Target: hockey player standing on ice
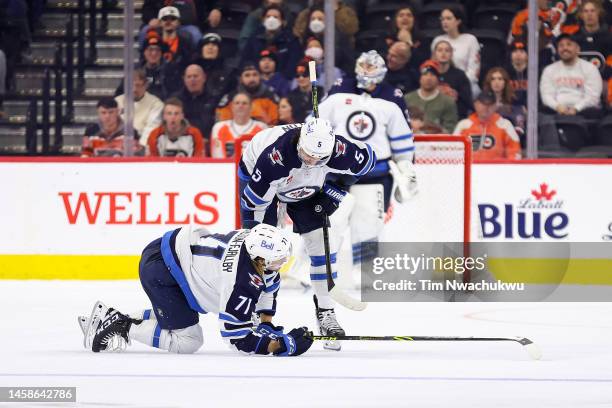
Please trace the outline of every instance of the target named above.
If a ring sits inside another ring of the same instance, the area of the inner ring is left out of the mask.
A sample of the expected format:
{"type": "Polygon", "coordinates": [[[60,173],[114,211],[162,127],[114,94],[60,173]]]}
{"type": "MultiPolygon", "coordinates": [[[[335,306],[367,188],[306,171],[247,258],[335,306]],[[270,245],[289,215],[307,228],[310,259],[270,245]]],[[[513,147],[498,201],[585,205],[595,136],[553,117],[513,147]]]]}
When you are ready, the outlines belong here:
{"type": "MultiPolygon", "coordinates": [[[[241,192],[241,211],[243,227],[247,227],[260,223],[278,225],[277,207],[280,202],[293,222],[293,231],[301,236],[310,259],[310,277],[315,293],[316,314],[321,334],[330,336],[344,335],[344,331],[338,323],[334,310],[334,302],[329,293],[326,280],[326,265],[323,235],[324,215],[331,216],[346,194],[345,189],[372,169],[377,161],[371,147],[359,141],[351,141],[341,136],[336,136],[329,122],[322,119],[310,119],[304,124],[294,124],[274,127],[259,132],[251,141],[242,156],[239,169],[241,192]],[[326,181],[331,174],[338,178],[336,185],[326,181]]],[[[330,258],[333,278],[337,276],[336,263],[337,242],[334,238],[332,223],[330,234],[330,258]]]]}
{"type": "Polygon", "coordinates": [[[203,344],[202,330],[198,322],[200,313],[218,313],[221,336],[237,350],[245,353],[282,356],[297,356],[308,350],[313,340],[305,336],[307,327],[297,328],[285,334],[282,327],[277,327],[270,323],[276,309],[276,298],[280,283],[279,270],[291,254],[291,243],[278,228],[267,225],[259,225],[250,230],[235,230],[225,234],[212,234],[202,227],[186,227],[167,232],[164,236],[152,242],[144,249],[139,266],[140,281],[154,308],[127,316],[97,301],[89,319],[82,317],[78,318],[85,335],[85,347],[94,351],[122,351],[132,339],[147,345],[177,353],[195,353],[203,344]],[[263,314],[257,327],[253,327],[251,317],[254,312],[263,314]]]}
{"type": "Polygon", "coordinates": [[[356,79],[339,79],[319,106],[319,114],[321,118],[329,120],[338,135],[369,144],[376,154],[377,162],[373,170],[359,180],[349,191],[354,197],[355,204],[348,220],[344,221],[350,225],[354,265],[357,266],[361,261],[375,256],[377,245],[368,245],[362,247],[362,243],[377,242],[383,227],[386,213],[389,208],[394,176],[397,187],[395,193],[396,200],[400,203],[416,193],[416,176],[413,166],[414,146],[413,135],[408,122],[408,115],[402,92],[383,81],[387,70],[384,59],[375,51],[371,50],[360,55],[356,62],[355,69],[356,79]],[[393,176],[391,166],[395,169],[393,176]]]}

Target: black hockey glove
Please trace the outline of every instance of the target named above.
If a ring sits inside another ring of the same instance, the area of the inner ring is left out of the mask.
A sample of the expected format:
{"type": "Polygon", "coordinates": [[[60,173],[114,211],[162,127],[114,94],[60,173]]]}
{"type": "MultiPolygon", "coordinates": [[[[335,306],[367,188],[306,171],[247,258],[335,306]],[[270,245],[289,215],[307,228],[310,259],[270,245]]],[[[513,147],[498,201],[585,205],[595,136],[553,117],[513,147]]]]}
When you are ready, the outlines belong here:
{"type": "Polygon", "coordinates": [[[315,212],[331,216],[338,208],[340,204],[345,197],[347,192],[330,183],[325,183],[320,191],[314,198],[314,208],[315,212]]]}
{"type": "Polygon", "coordinates": [[[306,352],[311,346],[313,342],[311,338],[306,336],[309,332],[307,327],[302,327],[291,330],[288,334],[284,334],[277,339],[280,343],[280,348],[273,354],[276,356],[297,356],[306,352]]]}

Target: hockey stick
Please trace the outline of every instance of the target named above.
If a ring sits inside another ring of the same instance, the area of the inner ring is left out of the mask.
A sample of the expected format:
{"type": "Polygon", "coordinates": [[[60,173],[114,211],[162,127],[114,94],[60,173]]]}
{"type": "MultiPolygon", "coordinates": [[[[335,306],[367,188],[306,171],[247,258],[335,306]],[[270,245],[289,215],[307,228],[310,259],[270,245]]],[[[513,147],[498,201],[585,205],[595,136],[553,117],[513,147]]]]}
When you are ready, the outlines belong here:
{"type": "Polygon", "coordinates": [[[511,341],[516,342],[523,346],[531,358],[535,360],[541,359],[542,354],[538,346],[529,339],[520,337],[451,337],[441,336],[317,336],[310,332],[306,335],[313,340],[318,341],[393,341],[465,341],[484,341],[488,342],[495,341],[511,341]]]}
{"type": "MultiPolygon", "coordinates": [[[[336,287],[332,274],[330,249],[328,225],[329,225],[329,218],[327,214],[324,214],[324,220],[323,231],[325,258],[327,286],[330,296],[338,303],[349,309],[357,311],[361,311],[365,309],[367,304],[351,297],[336,287]]],[[[318,106],[318,97],[316,85],[316,65],[315,61],[309,61],[309,75],[312,87],[312,95],[313,115],[315,118],[319,118],[318,106]]]]}

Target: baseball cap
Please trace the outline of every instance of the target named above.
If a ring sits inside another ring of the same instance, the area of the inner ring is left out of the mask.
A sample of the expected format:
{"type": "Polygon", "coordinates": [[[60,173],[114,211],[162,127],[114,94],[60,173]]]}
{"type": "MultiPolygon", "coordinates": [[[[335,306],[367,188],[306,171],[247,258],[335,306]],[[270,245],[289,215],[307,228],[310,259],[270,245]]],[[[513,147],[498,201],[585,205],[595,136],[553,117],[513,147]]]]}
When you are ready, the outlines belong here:
{"type": "Polygon", "coordinates": [[[180,19],[180,14],[179,10],[175,7],[170,6],[166,6],[166,7],[161,8],[158,13],[158,19],[161,20],[165,17],[171,16],[172,17],[176,17],[174,18],[180,19]]]}
{"type": "Polygon", "coordinates": [[[475,100],[480,102],[486,105],[492,105],[496,103],[496,98],[493,92],[492,92],[482,91],[475,100]]]}
{"type": "Polygon", "coordinates": [[[263,49],[259,54],[259,60],[263,59],[264,58],[269,58],[277,62],[277,58],[276,54],[273,50],[269,49],[263,49]]]}
{"type": "Polygon", "coordinates": [[[143,50],[145,50],[150,47],[155,46],[159,47],[162,51],[162,52],[166,49],[166,45],[161,39],[158,35],[148,35],[144,43],[143,50]]]}
{"type": "Polygon", "coordinates": [[[523,50],[527,52],[527,45],[525,42],[518,40],[514,40],[510,45],[510,50],[512,51],[519,50],[523,50]]]}
{"type": "Polygon", "coordinates": [[[259,70],[258,65],[251,61],[247,61],[243,63],[240,68],[240,74],[241,74],[247,71],[254,70],[258,71],[259,73],[259,70]]]}
{"type": "Polygon", "coordinates": [[[426,60],[420,67],[420,73],[423,74],[427,73],[431,73],[437,76],[437,78],[440,74],[440,72],[439,63],[430,59],[431,60],[426,60]]]}
{"type": "Polygon", "coordinates": [[[578,43],[576,36],[573,35],[568,33],[563,33],[557,37],[556,40],[557,45],[561,40],[566,39],[567,39],[575,43],[578,43]]]}
{"type": "Polygon", "coordinates": [[[222,42],[222,38],[219,34],[212,32],[208,33],[206,33],[201,39],[199,43],[202,46],[206,44],[211,43],[219,44],[222,42]]]}

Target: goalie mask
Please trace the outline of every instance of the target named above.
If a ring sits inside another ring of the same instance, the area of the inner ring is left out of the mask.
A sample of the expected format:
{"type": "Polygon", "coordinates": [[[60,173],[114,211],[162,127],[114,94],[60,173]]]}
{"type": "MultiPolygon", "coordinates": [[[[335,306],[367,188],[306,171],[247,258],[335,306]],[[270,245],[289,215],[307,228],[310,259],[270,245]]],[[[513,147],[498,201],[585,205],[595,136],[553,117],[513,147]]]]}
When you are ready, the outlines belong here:
{"type": "Polygon", "coordinates": [[[250,232],[244,242],[247,251],[253,261],[258,257],[262,258],[265,262],[265,268],[269,270],[279,270],[283,264],[287,262],[291,254],[292,248],[291,243],[278,228],[265,224],[257,224],[250,232]]]}
{"type": "Polygon", "coordinates": [[[301,128],[299,140],[297,146],[298,156],[305,165],[312,167],[324,166],[329,160],[333,151],[335,142],[335,135],[331,123],[326,120],[317,118],[307,120],[301,128]]]}
{"type": "Polygon", "coordinates": [[[384,59],[374,50],[370,50],[370,51],[362,53],[356,61],[355,70],[358,88],[367,89],[372,85],[376,85],[382,82],[387,72],[387,68],[384,59]]]}

